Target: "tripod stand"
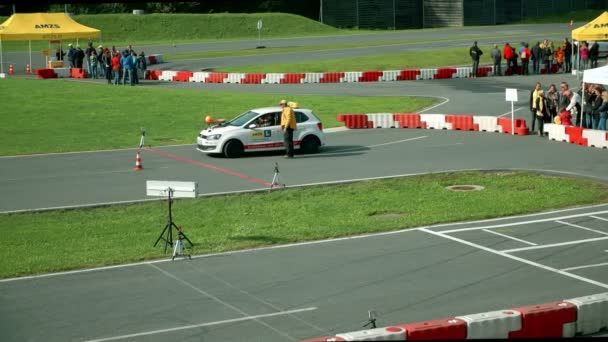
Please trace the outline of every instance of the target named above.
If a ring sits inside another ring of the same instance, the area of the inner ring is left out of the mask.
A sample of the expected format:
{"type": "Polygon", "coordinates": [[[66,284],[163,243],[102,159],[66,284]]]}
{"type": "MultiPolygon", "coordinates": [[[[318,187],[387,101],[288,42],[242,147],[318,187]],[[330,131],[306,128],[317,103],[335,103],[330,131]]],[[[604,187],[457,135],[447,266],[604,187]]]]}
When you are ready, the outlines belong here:
{"type": "Polygon", "coordinates": [[[278,163],[275,163],[273,180],[272,181],[270,187],[270,189],[279,188],[285,187],[285,184],[283,184],[279,183],[279,175],[280,177],[278,163]]]}
{"type": "Polygon", "coordinates": [[[153,246],[155,247],[161,239],[165,241],[165,245],[164,252],[166,255],[167,247],[169,246],[173,247],[173,238],[172,229],[175,228],[178,233],[177,237],[180,244],[182,239],[184,239],[190,243],[190,247],[194,245],[188,238],[181,230],[173,221],[172,216],[172,197],[173,189],[169,188],[167,189],[168,197],[168,221],[166,225],[158,238],[153,246]]]}
{"type": "Polygon", "coordinates": [[[369,310],[371,311],[368,311],[368,323],[362,326],[365,327],[371,326],[371,329],[376,329],[376,313],[377,312],[369,310]]]}

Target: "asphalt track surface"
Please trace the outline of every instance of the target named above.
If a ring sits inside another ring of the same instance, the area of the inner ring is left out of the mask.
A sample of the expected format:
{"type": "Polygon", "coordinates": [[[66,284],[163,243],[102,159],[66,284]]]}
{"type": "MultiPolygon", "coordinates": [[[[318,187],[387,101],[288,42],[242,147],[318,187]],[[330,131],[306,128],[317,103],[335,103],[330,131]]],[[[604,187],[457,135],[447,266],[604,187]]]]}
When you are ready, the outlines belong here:
{"type": "MultiPolygon", "coordinates": [[[[89,341],[94,340],[171,341],[289,341],[358,330],[365,324],[368,310],[379,311],[379,326],[441,318],[559,300],[607,291],[608,204],[525,216],[430,227],[366,236],[197,257],[191,260],[153,262],[0,281],[0,341],[44,340],[49,341],[89,341]]],[[[151,148],[143,152],[144,172],[133,172],[135,150],[108,151],[0,158],[0,185],[14,197],[0,200],[0,211],[35,209],[145,199],[145,180],[171,180],[198,181],[201,194],[268,188],[275,162],[279,162],[283,182],[291,186],[389,176],[476,169],[523,169],[608,180],[606,151],[549,141],[536,136],[519,137],[496,133],[422,130],[375,129],[371,130],[345,130],[328,133],[328,146],[319,154],[284,161],[278,154],[263,154],[236,160],[208,157],[196,152],[193,145],[151,148]]],[[[440,96],[440,104],[424,112],[502,116],[510,112],[510,105],[504,101],[504,88],[518,88],[520,101],[515,105],[516,117],[528,118],[527,101],[529,90],[537,79],[545,84],[566,80],[572,85],[578,81],[571,75],[536,76],[379,83],[304,85],[225,85],[149,82],[149,86],[190,87],[204,91],[234,90],[248,92],[377,96],[401,95],[440,96]]]]}

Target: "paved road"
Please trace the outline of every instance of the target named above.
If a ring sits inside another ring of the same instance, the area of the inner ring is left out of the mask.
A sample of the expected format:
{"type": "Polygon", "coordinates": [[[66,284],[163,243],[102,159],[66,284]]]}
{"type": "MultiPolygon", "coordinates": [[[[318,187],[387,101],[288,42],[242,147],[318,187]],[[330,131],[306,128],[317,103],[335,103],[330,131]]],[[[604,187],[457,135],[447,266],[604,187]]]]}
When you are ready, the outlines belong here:
{"type": "Polygon", "coordinates": [[[592,265],[608,261],[608,230],[605,222],[608,218],[608,205],[603,205],[534,215],[431,227],[359,237],[215,255],[189,260],[165,261],[0,282],[0,341],[42,340],[49,341],[243,341],[290,341],[360,330],[370,309],[379,312],[378,325],[384,326],[484,312],[578,297],[607,291],[608,281],[604,266],[592,265]]]}

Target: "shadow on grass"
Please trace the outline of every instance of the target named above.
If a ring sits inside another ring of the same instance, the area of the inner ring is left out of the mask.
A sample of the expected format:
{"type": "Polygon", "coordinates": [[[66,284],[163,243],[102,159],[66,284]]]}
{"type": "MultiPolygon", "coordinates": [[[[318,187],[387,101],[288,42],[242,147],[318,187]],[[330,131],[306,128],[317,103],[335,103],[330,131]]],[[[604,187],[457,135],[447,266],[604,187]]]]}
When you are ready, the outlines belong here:
{"type": "Polygon", "coordinates": [[[291,242],[291,240],[279,237],[263,235],[250,235],[246,236],[240,235],[236,235],[238,236],[233,236],[229,237],[230,240],[237,241],[243,241],[262,242],[266,244],[271,244],[284,243],[291,242]]]}

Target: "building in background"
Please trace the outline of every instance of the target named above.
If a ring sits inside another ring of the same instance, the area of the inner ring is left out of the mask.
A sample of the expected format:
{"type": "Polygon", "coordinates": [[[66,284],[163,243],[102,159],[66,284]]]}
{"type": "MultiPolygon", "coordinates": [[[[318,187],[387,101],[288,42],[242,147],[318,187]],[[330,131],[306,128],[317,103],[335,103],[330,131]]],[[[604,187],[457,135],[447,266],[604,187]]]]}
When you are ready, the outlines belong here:
{"type": "Polygon", "coordinates": [[[346,28],[377,29],[410,29],[505,24],[517,22],[527,19],[566,13],[572,11],[590,9],[602,10],[608,7],[608,0],[320,0],[320,21],[331,26],[346,28]]]}

